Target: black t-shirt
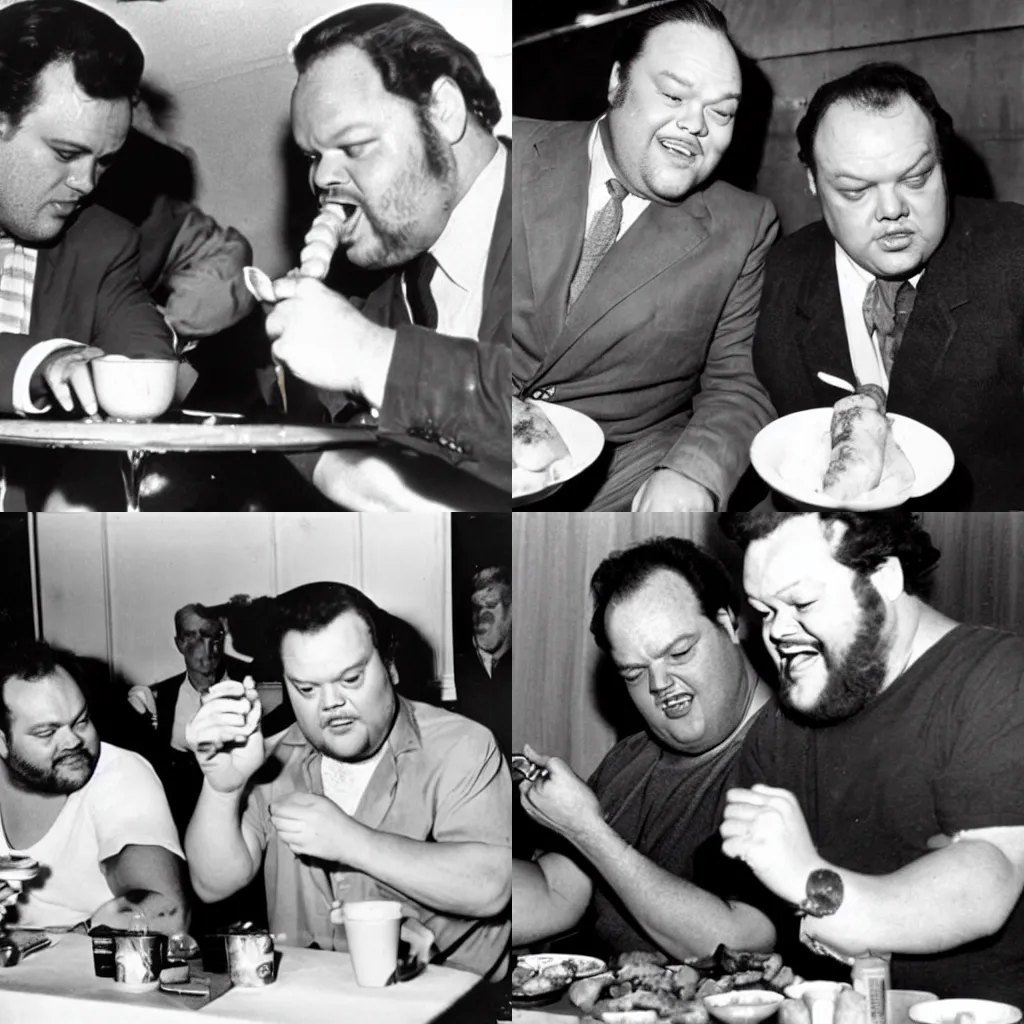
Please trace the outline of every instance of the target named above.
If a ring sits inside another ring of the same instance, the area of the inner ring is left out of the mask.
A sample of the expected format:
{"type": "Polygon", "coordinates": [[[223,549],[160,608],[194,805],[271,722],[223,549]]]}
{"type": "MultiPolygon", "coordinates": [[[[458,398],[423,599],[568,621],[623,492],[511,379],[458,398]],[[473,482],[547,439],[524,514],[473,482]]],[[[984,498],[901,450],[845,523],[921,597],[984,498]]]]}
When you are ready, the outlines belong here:
{"type": "MultiPolygon", "coordinates": [[[[612,748],[587,782],[599,799],[607,823],[636,850],[673,875],[693,880],[695,852],[717,827],[716,813],[723,788],[742,743],[754,723],[773,704],[769,702],[724,746],[701,755],[691,756],[668,751],[655,742],[646,732],[631,735],[612,748]]],[[[592,869],[583,868],[594,877],[595,887],[590,912],[590,924],[601,953],[656,949],[612,890],[592,869]]]]}
{"type": "MultiPolygon", "coordinates": [[[[796,795],[818,850],[828,862],[863,874],[886,875],[927,854],[929,837],[991,826],[1024,826],[1024,638],[981,627],[959,626],[941,639],[863,711],[847,721],[825,727],[801,724],[778,709],[759,718],[736,765],[736,782],[745,788],[757,782],[788,789],[796,795]]],[[[893,956],[892,987],[933,991],[941,997],[976,997],[1018,1002],[1024,992],[1024,901],[1019,901],[1004,928],[996,935],[947,952],[926,956],[893,956]]],[[[830,960],[796,953],[798,921],[791,909],[777,920],[780,950],[808,977],[836,976],[830,960]]],[[[770,907],[763,886],[734,894],[755,906],[770,907]]]]}

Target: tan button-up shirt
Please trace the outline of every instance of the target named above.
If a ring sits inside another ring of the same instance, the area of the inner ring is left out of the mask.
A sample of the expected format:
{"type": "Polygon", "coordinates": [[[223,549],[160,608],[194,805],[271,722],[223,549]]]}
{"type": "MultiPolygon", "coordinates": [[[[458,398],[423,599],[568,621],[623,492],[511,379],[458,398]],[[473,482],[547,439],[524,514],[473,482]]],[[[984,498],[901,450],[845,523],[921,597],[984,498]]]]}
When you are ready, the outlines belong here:
{"type": "MultiPolygon", "coordinates": [[[[422,841],[449,842],[478,842],[511,847],[511,776],[489,730],[448,711],[399,697],[399,710],[382,758],[352,816],[365,826],[422,841]]],[[[322,795],[321,757],[295,724],[283,733],[247,800],[242,820],[259,837],[265,853],[264,872],[271,931],[286,934],[285,944],[307,946],[315,941],[323,949],[347,950],[343,926],[334,927],[329,919],[332,900],[401,900],[404,913],[429,927],[443,950],[472,926],[474,920],[447,915],[409,900],[403,894],[365,873],[297,858],[279,836],[270,819],[269,805],[297,791],[322,795]],[[264,773],[273,778],[259,783],[264,773]]],[[[450,958],[449,965],[483,973],[501,958],[511,931],[507,915],[483,926],[450,958]]]]}

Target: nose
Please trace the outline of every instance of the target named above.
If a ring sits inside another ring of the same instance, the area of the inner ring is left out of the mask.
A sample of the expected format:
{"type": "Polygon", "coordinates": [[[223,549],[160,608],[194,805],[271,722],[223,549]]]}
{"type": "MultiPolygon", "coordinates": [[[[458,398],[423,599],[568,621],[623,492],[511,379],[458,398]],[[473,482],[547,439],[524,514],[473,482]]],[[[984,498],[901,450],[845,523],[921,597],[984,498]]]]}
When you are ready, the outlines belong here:
{"type": "Polygon", "coordinates": [[[83,740],[69,725],[61,730],[59,745],[59,754],[63,755],[84,749],[85,745],[83,740]]]}
{"type": "Polygon", "coordinates": [[[797,632],[796,624],[791,615],[784,613],[777,613],[771,618],[764,621],[764,631],[770,641],[777,642],[793,635],[797,632]]]}
{"type": "Polygon", "coordinates": [[[343,687],[338,683],[326,683],[320,687],[321,706],[321,710],[328,710],[342,706],[347,702],[343,687]]]}
{"type": "Polygon", "coordinates": [[[329,154],[321,157],[312,167],[310,171],[310,182],[312,190],[316,194],[325,191],[333,185],[347,185],[351,183],[351,178],[342,156],[329,154]]]}
{"type": "Polygon", "coordinates": [[[881,221],[890,220],[897,220],[907,215],[909,211],[902,195],[894,186],[879,186],[876,207],[876,219],[881,221]]]}
{"type": "Polygon", "coordinates": [[[708,131],[706,119],[704,116],[703,107],[699,102],[694,102],[685,107],[676,122],[678,128],[688,131],[695,136],[701,137],[706,136],[708,131]]]}
{"type": "Polygon", "coordinates": [[[73,191],[84,197],[90,194],[95,188],[98,180],[97,165],[94,160],[87,163],[76,163],[66,178],[66,185],[73,191]]]}
{"type": "Polygon", "coordinates": [[[666,669],[663,665],[651,665],[648,671],[649,689],[652,695],[656,695],[669,687],[670,683],[666,669]]]}

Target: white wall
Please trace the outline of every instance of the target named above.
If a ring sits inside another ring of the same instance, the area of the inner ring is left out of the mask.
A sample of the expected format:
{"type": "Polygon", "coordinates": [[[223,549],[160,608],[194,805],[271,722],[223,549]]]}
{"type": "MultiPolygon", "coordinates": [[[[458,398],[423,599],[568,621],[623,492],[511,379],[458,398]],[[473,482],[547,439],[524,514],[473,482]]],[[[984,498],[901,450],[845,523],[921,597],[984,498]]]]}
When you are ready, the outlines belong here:
{"type": "MultiPolygon", "coordinates": [[[[165,0],[161,3],[117,3],[113,0],[86,0],[117,19],[134,34],[146,54],[146,80],[167,93],[177,102],[178,114],[171,135],[196,152],[200,205],[214,217],[241,230],[254,245],[256,262],[270,273],[281,273],[291,265],[284,247],[285,170],[280,155],[280,140],[288,125],[290,93],[296,77],[286,54],[295,32],[331,13],[355,5],[354,0],[165,0]]],[[[433,16],[480,56],[485,73],[497,90],[505,116],[498,131],[508,133],[512,108],[512,0],[404,0],[405,4],[433,16]]]]}
{"type": "Polygon", "coordinates": [[[37,515],[38,581],[42,636],[50,642],[106,661],[131,683],[152,683],[182,669],[181,658],[173,643],[173,612],[188,602],[216,604],[242,593],[258,596],[276,594],[303,583],[325,579],[349,583],[365,591],[377,604],[415,626],[432,647],[445,698],[454,696],[451,629],[450,518],[446,515],[343,513],[162,514],[96,513],[37,515]]]}

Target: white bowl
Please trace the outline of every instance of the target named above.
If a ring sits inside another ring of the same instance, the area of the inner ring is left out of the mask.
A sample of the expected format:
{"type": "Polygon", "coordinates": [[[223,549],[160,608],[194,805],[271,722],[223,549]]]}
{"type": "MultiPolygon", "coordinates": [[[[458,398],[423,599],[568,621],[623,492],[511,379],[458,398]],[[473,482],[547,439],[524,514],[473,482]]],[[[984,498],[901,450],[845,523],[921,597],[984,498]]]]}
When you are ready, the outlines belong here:
{"type": "Polygon", "coordinates": [[[976,1024],[1016,1024],[1023,1018],[1021,1009],[1005,1003],[976,999],[943,999],[915,1004],[909,1011],[910,1018],[919,1024],[953,1024],[958,1013],[968,1013],[972,1015],[976,1024]]]}
{"type": "Polygon", "coordinates": [[[914,468],[915,482],[908,492],[900,493],[886,482],[857,499],[840,501],[823,494],[820,489],[831,451],[830,430],[833,409],[827,407],[800,411],[777,419],[762,429],[751,444],[750,457],[755,469],[772,489],[802,504],[822,508],[838,508],[866,510],[896,507],[909,499],[930,493],[946,480],[952,471],[955,460],[951,447],[936,431],[913,419],[897,414],[889,414],[895,439],[914,468]]]}
{"type": "Polygon", "coordinates": [[[570,459],[556,465],[553,472],[541,485],[521,490],[513,490],[513,507],[534,503],[553,494],[566,481],[578,475],[595,461],[603,449],[605,441],[603,432],[598,424],[588,416],[568,407],[542,401],[531,400],[530,404],[534,405],[545,413],[569,449],[570,459]]]}
{"type": "Polygon", "coordinates": [[[776,1012],[785,997],[780,993],[761,990],[748,990],[716,994],[704,997],[704,1005],[711,1015],[725,1024],[759,1024],[776,1012]]]}
{"type": "Polygon", "coordinates": [[[99,405],[107,415],[115,419],[133,422],[149,422],[167,411],[174,399],[179,364],[175,359],[131,359],[121,356],[102,356],[91,361],[92,378],[99,405]]]}

